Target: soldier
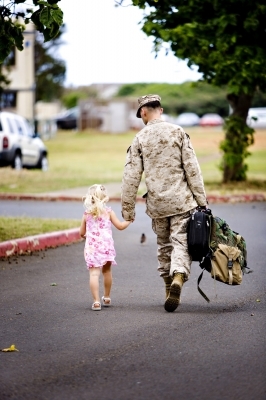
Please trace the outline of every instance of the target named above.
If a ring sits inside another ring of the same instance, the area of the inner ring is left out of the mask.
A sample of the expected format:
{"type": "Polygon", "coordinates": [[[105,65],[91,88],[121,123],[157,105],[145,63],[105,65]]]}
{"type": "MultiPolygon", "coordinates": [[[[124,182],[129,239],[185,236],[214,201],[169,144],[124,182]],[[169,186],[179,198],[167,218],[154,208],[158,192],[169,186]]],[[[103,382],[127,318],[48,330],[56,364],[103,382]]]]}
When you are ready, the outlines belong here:
{"type": "Polygon", "coordinates": [[[163,121],[161,117],[163,110],[161,106],[161,98],[155,93],[138,98],[138,104],[137,117],[142,119],[146,126],[137,134],[127,152],[126,163],[124,169],[121,198],[122,204],[122,214],[124,219],[128,221],[135,219],[135,201],[142,174],[145,170],[145,183],[148,191],[144,196],[146,200],[146,212],[152,220],[152,227],[157,237],[158,253],[158,270],[165,283],[166,297],[164,307],[166,311],[172,312],[178,307],[183,283],[189,278],[191,263],[191,258],[188,253],[187,238],[187,224],[191,214],[198,206],[206,209],[207,201],[201,171],[189,137],[180,126],[163,121]]]}

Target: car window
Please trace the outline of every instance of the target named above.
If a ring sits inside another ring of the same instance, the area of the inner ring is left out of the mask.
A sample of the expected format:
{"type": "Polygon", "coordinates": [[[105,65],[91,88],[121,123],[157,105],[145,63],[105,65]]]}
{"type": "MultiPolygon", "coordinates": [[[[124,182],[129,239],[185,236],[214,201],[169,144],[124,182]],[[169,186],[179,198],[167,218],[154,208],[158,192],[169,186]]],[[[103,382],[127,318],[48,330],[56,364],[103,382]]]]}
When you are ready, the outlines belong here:
{"type": "Polygon", "coordinates": [[[15,119],[15,123],[17,127],[19,135],[22,135],[26,133],[24,131],[22,125],[19,120],[15,119]]]}
{"type": "Polygon", "coordinates": [[[34,132],[32,127],[28,121],[26,120],[24,120],[23,123],[23,125],[26,131],[26,135],[30,137],[33,137],[34,136],[34,132]]]}
{"type": "Polygon", "coordinates": [[[10,133],[15,133],[15,131],[11,120],[9,119],[11,118],[6,118],[8,126],[10,133]]]}

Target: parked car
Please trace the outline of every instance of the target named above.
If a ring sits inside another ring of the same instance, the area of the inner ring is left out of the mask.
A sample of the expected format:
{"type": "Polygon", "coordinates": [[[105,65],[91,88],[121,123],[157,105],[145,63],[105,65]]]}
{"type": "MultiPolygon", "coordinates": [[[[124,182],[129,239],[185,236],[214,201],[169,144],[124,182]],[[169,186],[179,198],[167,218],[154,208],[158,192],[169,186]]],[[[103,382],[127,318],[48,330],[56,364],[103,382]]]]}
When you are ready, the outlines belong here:
{"type": "Polygon", "coordinates": [[[248,113],[247,122],[248,125],[253,128],[266,128],[266,107],[264,108],[250,108],[248,113]]]}
{"type": "Polygon", "coordinates": [[[188,113],[183,113],[178,116],[175,120],[175,122],[177,125],[184,126],[195,126],[199,124],[200,117],[196,114],[195,113],[187,112],[188,113]]]}
{"type": "Polygon", "coordinates": [[[0,112],[0,166],[11,166],[18,170],[24,167],[31,168],[38,168],[44,170],[48,170],[48,152],[42,140],[34,132],[33,128],[25,118],[14,113],[8,112],[0,112]]]}
{"type": "Polygon", "coordinates": [[[69,129],[77,129],[78,123],[79,113],[79,109],[78,107],[74,107],[70,109],[69,109],[56,117],[55,119],[58,129],[68,130],[69,129]]]}
{"type": "Polygon", "coordinates": [[[213,113],[208,113],[210,114],[205,114],[200,118],[199,125],[203,127],[210,127],[219,126],[223,125],[224,121],[222,117],[220,115],[213,113]]]}

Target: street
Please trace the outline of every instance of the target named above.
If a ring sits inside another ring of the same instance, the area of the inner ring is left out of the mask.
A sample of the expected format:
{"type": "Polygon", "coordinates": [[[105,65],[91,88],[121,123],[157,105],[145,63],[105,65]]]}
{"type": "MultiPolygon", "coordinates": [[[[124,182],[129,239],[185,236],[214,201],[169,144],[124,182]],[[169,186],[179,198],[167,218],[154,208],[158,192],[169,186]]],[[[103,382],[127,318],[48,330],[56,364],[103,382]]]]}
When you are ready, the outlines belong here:
{"type": "MultiPolygon", "coordinates": [[[[239,204],[210,204],[213,214],[225,219],[233,229],[243,235],[247,242],[248,264],[252,272],[244,276],[242,285],[232,287],[216,282],[205,271],[201,287],[211,301],[209,305],[197,291],[197,280],[201,270],[194,261],[190,278],[183,288],[180,307],[172,314],[164,311],[164,284],[157,272],[156,239],[151,227],[151,221],[145,213],[145,204],[137,204],[137,214],[135,222],[125,231],[113,230],[118,265],[113,268],[112,306],[95,313],[91,309],[92,300],[88,287],[88,276],[83,257],[83,242],[0,261],[1,292],[0,297],[0,349],[4,349],[14,343],[19,352],[0,352],[0,399],[28,400],[86,400],[165,400],[235,400],[264,400],[266,396],[265,312],[266,216],[266,203],[243,203],[239,204]],[[148,239],[142,245],[139,240],[143,232],[148,239]]],[[[82,203],[69,202],[14,201],[0,201],[0,215],[82,219],[82,203]]],[[[120,203],[111,203],[112,207],[121,220],[120,203]]]]}

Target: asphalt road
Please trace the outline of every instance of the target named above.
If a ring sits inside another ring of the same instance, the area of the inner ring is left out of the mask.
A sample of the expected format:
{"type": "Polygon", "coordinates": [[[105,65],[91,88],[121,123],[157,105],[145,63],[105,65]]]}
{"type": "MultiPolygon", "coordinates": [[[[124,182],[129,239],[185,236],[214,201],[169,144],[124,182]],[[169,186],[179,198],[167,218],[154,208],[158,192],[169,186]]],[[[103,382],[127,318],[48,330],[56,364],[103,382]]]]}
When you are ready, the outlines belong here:
{"type": "MultiPolygon", "coordinates": [[[[231,287],[212,280],[206,272],[201,287],[211,299],[209,305],[199,294],[196,287],[197,278],[201,271],[197,264],[193,262],[191,277],[182,290],[181,306],[173,313],[164,312],[164,286],[156,271],[156,241],[142,203],[137,206],[137,219],[126,231],[114,231],[118,265],[113,268],[114,281],[112,295],[112,307],[96,312],[91,311],[91,299],[88,288],[88,277],[83,258],[83,242],[26,256],[14,257],[8,261],[0,261],[0,349],[15,344],[20,352],[0,353],[0,399],[94,400],[144,400],[148,399],[191,400],[197,399],[216,400],[264,400],[266,396],[265,372],[266,368],[265,341],[265,325],[266,203],[249,203],[234,205],[215,205],[211,207],[214,214],[226,219],[230,226],[246,238],[248,250],[248,265],[254,272],[244,276],[242,286],[231,287]],[[143,232],[148,236],[145,245],[140,245],[140,237],[143,232]]],[[[82,205],[76,203],[0,201],[0,215],[23,215],[48,217],[81,218],[82,205]]],[[[112,204],[114,210],[120,215],[120,204],[112,204]]]]}

